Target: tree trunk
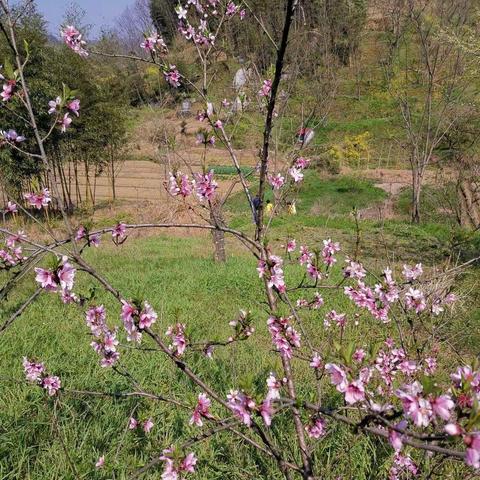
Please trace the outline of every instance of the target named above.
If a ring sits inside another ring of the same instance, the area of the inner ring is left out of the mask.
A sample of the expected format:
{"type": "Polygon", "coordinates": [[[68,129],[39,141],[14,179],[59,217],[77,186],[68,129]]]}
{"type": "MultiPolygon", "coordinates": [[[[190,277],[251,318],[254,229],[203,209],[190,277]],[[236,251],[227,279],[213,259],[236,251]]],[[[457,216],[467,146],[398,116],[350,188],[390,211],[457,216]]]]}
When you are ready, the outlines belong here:
{"type": "Polygon", "coordinates": [[[65,202],[68,203],[68,210],[71,214],[73,211],[73,205],[71,196],[71,192],[69,182],[67,182],[67,180],[65,172],[65,167],[64,165],[60,165],[60,176],[64,190],[66,199],[65,202]]]}
{"type": "Polygon", "coordinates": [[[68,202],[66,188],[65,189],[64,179],[62,173],[62,167],[63,169],[59,156],[56,156],[56,161],[54,155],[52,158],[54,162],[53,165],[53,169],[55,169],[55,165],[57,167],[58,175],[58,179],[60,183],[62,196],[63,196],[63,205],[67,205],[67,212],[70,213],[70,206],[68,202]]]}
{"type": "Polygon", "coordinates": [[[112,196],[114,202],[116,199],[116,193],[115,174],[115,167],[113,154],[112,153],[110,157],[111,172],[111,176],[112,196]]]}
{"type": "Polygon", "coordinates": [[[478,228],[480,225],[480,205],[475,190],[470,181],[462,177],[457,184],[457,193],[459,198],[460,208],[460,214],[461,226],[468,228],[478,228]]]}
{"type": "MultiPolygon", "coordinates": [[[[225,232],[218,230],[213,230],[212,234],[214,249],[214,260],[217,262],[226,262],[225,241],[225,232]]],[[[212,225],[224,227],[225,225],[223,218],[222,205],[218,202],[212,201],[210,211],[210,217],[212,225]]]]}
{"type": "Polygon", "coordinates": [[[84,160],[85,174],[85,179],[86,183],[85,188],[86,202],[88,206],[89,202],[92,206],[93,204],[93,195],[91,187],[89,171],[89,164],[88,160],[84,160]]]}
{"type": "Polygon", "coordinates": [[[75,180],[76,198],[77,207],[81,204],[82,200],[80,187],[78,173],[78,167],[77,162],[78,161],[74,160],[74,170],[75,180]]]}
{"type": "Polygon", "coordinates": [[[420,222],[420,197],[422,185],[422,176],[420,172],[417,168],[412,168],[412,208],[411,217],[412,223],[419,224],[420,222]]]}

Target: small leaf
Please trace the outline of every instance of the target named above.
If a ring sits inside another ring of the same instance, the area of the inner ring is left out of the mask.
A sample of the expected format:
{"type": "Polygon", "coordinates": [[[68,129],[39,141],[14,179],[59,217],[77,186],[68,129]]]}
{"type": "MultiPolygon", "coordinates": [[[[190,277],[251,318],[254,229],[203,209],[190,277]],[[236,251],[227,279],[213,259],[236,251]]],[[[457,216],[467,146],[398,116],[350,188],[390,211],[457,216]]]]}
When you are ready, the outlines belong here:
{"type": "Polygon", "coordinates": [[[350,342],[342,351],[342,355],[347,365],[350,365],[352,361],[352,357],[355,349],[355,344],[354,342],[350,342]]]}
{"type": "Polygon", "coordinates": [[[423,388],[423,392],[425,395],[434,394],[434,393],[439,391],[439,389],[436,385],[434,379],[428,376],[423,376],[420,380],[421,385],[422,384],[423,388]]]}
{"type": "Polygon", "coordinates": [[[4,69],[6,76],[7,79],[14,79],[15,77],[15,73],[12,65],[9,59],[7,57],[4,62],[4,69]]]}

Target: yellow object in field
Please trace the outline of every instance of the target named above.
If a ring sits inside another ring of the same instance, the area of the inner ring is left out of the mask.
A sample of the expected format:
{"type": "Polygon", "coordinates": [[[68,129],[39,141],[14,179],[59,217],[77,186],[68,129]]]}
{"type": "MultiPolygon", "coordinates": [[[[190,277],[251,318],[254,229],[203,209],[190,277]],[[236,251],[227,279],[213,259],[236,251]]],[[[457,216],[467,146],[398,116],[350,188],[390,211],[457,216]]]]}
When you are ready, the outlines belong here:
{"type": "Polygon", "coordinates": [[[294,202],[293,202],[288,205],[288,213],[291,215],[296,215],[297,211],[296,210],[296,206],[294,202]]]}
{"type": "Polygon", "coordinates": [[[267,203],[265,209],[266,214],[271,215],[273,211],[273,204],[271,203],[267,203]]]}

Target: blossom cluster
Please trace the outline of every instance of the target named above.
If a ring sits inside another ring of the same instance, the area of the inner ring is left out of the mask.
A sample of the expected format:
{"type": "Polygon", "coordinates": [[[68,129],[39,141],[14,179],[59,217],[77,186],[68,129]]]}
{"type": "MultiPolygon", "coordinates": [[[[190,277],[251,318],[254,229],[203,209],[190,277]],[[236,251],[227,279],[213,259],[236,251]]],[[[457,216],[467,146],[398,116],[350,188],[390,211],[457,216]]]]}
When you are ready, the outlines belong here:
{"type": "Polygon", "coordinates": [[[149,328],[156,322],[158,316],[149,303],[143,301],[143,306],[138,302],[129,303],[123,299],[122,301],[121,318],[125,329],[127,333],[127,340],[140,343],[142,336],[142,330],[149,328]]]}
{"type": "Polygon", "coordinates": [[[311,419],[310,423],[305,426],[305,430],[310,438],[318,440],[326,435],[326,423],[325,419],[321,416],[316,416],[311,419]]]}
{"type": "Polygon", "coordinates": [[[274,190],[278,190],[282,188],[285,184],[285,177],[280,173],[278,173],[274,175],[268,175],[268,180],[273,189],[274,190]]]}
{"type": "Polygon", "coordinates": [[[121,222],[115,226],[112,231],[112,239],[115,244],[118,245],[122,244],[126,239],[126,230],[127,232],[126,225],[121,222]]]}
{"type": "Polygon", "coordinates": [[[272,81],[268,79],[263,81],[261,88],[258,93],[259,96],[262,97],[269,97],[271,92],[272,86],[272,81]]]}
{"type": "Polygon", "coordinates": [[[356,279],[356,286],[347,286],[344,290],[345,294],[360,308],[366,309],[373,317],[386,323],[390,321],[389,313],[393,305],[398,302],[403,302],[406,310],[420,314],[428,309],[433,315],[438,315],[444,311],[445,306],[450,306],[456,301],[456,296],[451,293],[444,295],[433,294],[429,300],[421,289],[412,284],[421,276],[423,270],[421,264],[411,267],[404,265],[402,273],[406,282],[406,290],[394,280],[392,270],[387,268],[383,271],[382,282],[377,282],[372,288],[364,282],[366,271],[360,263],[349,261],[344,271],[345,278],[356,279]]]}
{"type": "MultiPolygon", "coordinates": [[[[409,424],[417,428],[426,428],[432,426],[441,427],[447,436],[462,437],[464,443],[467,447],[465,458],[466,463],[475,468],[480,468],[480,432],[473,422],[468,420],[475,413],[480,397],[480,372],[469,366],[459,367],[451,376],[451,385],[444,388],[421,381],[425,375],[430,375],[436,366],[436,361],[428,357],[424,363],[409,359],[403,348],[396,348],[392,339],[386,341],[387,349],[381,350],[374,359],[371,365],[362,365],[356,374],[356,368],[332,363],[325,364],[325,371],[329,374],[331,383],[344,395],[345,402],[350,405],[359,404],[365,409],[377,413],[395,412],[395,403],[399,402],[404,419],[389,431],[389,441],[397,453],[394,462],[391,478],[395,478],[394,473],[402,470],[402,465],[412,467],[407,456],[399,463],[400,458],[397,454],[402,450],[404,438],[409,424]],[[382,403],[386,398],[392,399],[393,403],[382,403]],[[374,399],[377,395],[382,399],[378,402],[374,399]]],[[[364,351],[356,360],[361,364],[367,356],[364,351]]]]}
{"type": "Polygon", "coordinates": [[[142,428],[143,432],[147,434],[151,431],[154,426],[154,423],[151,417],[147,419],[142,422],[133,417],[130,417],[128,424],[128,429],[131,430],[136,430],[140,427],[142,428]]]}
{"type": "Polygon", "coordinates": [[[159,35],[157,31],[153,31],[146,35],[145,36],[145,40],[140,44],[141,48],[151,53],[168,53],[168,49],[166,44],[163,38],[159,35]]]}
{"type": "Polygon", "coordinates": [[[21,245],[17,245],[22,241],[26,239],[26,237],[22,231],[17,232],[19,233],[13,235],[9,235],[6,239],[4,248],[0,249],[0,268],[4,268],[7,269],[13,267],[22,263],[27,258],[23,254],[23,250],[21,245]]]}
{"type": "Polygon", "coordinates": [[[47,208],[49,204],[52,200],[49,189],[44,187],[41,192],[37,193],[29,192],[24,195],[24,199],[28,202],[29,206],[33,207],[39,210],[43,208],[47,208]]]}
{"type": "Polygon", "coordinates": [[[64,100],[62,97],[58,96],[53,100],[49,101],[48,105],[49,107],[48,112],[50,115],[55,114],[61,116],[57,122],[61,128],[61,132],[65,133],[70,126],[73,121],[69,114],[73,114],[79,117],[80,105],[80,100],[75,98],[68,98],[64,100]],[[68,111],[61,115],[61,114],[64,107],[68,111]]]}
{"type": "MultiPolygon", "coordinates": [[[[219,0],[188,0],[185,5],[179,4],[175,10],[179,21],[178,30],[185,39],[192,42],[198,46],[209,47],[215,43],[215,34],[213,33],[209,24],[209,19],[217,17],[222,14],[219,8],[221,6],[219,0]]],[[[238,14],[242,21],[245,16],[246,12],[232,1],[228,1],[224,12],[226,18],[230,18],[238,14]]]]}
{"type": "Polygon", "coordinates": [[[322,296],[319,292],[315,292],[311,301],[309,301],[303,298],[298,299],[296,303],[297,308],[308,308],[313,310],[317,310],[318,309],[324,305],[324,300],[322,296]]]}
{"type": "MultiPolygon", "coordinates": [[[[5,81],[2,86],[2,90],[0,92],[0,96],[3,102],[7,102],[12,99],[16,92],[17,86],[17,72],[11,72],[10,75],[16,78],[6,79],[4,75],[0,74],[0,81],[5,81]]],[[[0,64],[0,70],[2,67],[0,64]]]]}
{"type": "Polygon", "coordinates": [[[169,67],[168,68],[164,67],[163,73],[165,80],[169,85],[175,88],[178,88],[181,84],[180,82],[181,76],[178,70],[175,65],[169,65],[169,67]]]}
{"type": "MultiPolygon", "coordinates": [[[[336,390],[341,393],[346,404],[358,406],[360,410],[377,415],[387,414],[394,417],[402,414],[403,418],[396,426],[388,428],[389,439],[396,452],[389,475],[392,480],[418,474],[418,468],[408,454],[401,452],[409,428],[442,428],[446,439],[450,436],[460,436],[466,446],[465,462],[476,469],[480,468],[480,433],[475,423],[467,420],[474,417],[480,397],[480,372],[468,366],[461,367],[451,376],[452,384],[445,388],[424,380],[435,373],[437,362],[435,355],[439,352],[434,348],[430,355],[410,357],[404,347],[398,347],[392,339],[386,338],[385,348],[370,350],[349,345],[347,350],[340,345],[339,357],[343,359],[343,363],[336,361],[325,362],[316,351],[311,358],[310,365],[320,375],[327,373],[336,390]]],[[[394,303],[399,303],[401,310],[418,314],[425,311],[435,316],[442,312],[445,306],[452,305],[457,297],[452,293],[423,293],[420,286],[429,282],[416,285],[423,272],[422,264],[412,266],[404,265],[402,272],[403,280],[399,283],[395,281],[392,271],[387,267],[383,272],[382,278],[371,288],[364,283],[368,273],[361,263],[347,258],[343,271],[345,280],[353,280],[357,285],[345,287],[345,292],[359,308],[366,309],[376,318],[387,322],[389,311],[394,303]]],[[[300,336],[291,325],[292,318],[272,316],[266,321],[275,349],[285,358],[292,358],[294,349],[300,348],[300,336]]],[[[246,425],[250,425],[253,413],[261,411],[255,400],[243,392],[233,391],[227,396],[232,409],[246,425]]],[[[283,259],[269,253],[268,259],[259,261],[257,268],[260,278],[266,277],[270,287],[279,286],[284,287],[283,259]]],[[[307,434],[313,439],[322,438],[326,433],[326,422],[319,414],[312,416],[305,428],[307,434]]],[[[321,257],[328,270],[337,262],[336,255],[340,249],[339,243],[324,239],[321,257]]],[[[270,404],[280,397],[279,392],[281,385],[272,374],[267,381],[269,392],[265,401],[266,419],[271,423],[270,404]]],[[[325,317],[326,326],[334,323],[345,329],[347,316],[332,309],[325,317]]],[[[307,246],[301,246],[298,260],[301,265],[312,266],[319,254],[311,253],[307,246]]],[[[323,305],[323,299],[317,292],[312,302],[300,298],[296,305],[301,308],[318,308],[323,305]]],[[[297,241],[290,239],[284,248],[289,255],[297,250],[297,241]]]]}
{"type": "Polygon", "coordinates": [[[419,473],[419,469],[408,454],[404,455],[398,452],[395,452],[392,466],[389,471],[389,480],[401,480],[407,478],[411,478],[419,473]]]}
{"type": "Polygon", "coordinates": [[[186,328],[185,324],[178,323],[168,327],[165,335],[170,338],[171,342],[169,349],[177,356],[181,356],[184,354],[187,344],[187,340],[185,332],[186,328]]]}
{"type": "Polygon", "coordinates": [[[120,356],[117,347],[119,343],[117,336],[117,330],[110,330],[106,323],[106,312],[104,306],[100,305],[101,306],[93,306],[88,309],[85,316],[87,325],[90,329],[92,336],[96,338],[90,344],[94,351],[100,355],[101,359],[100,365],[105,368],[110,367],[116,364],[120,356]]]}
{"type": "Polygon", "coordinates": [[[267,322],[268,329],[271,335],[273,345],[279,353],[287,358],[292,358],[294,348],[300,348],[300,334],[294,329],[290,323],[292,318],[278,317],[271,316],[267,322]]]}
{"type": "Polygon", "coordinates": [[[75,27],[70,25],[65,27],[61,30],[61,35],[64,42],[69,48],[79,55],[83,57],[88,56],[88,53],[85,49],[86,42],[82,39],[82,35],[75,27]]]}
{"type": "Polygon", "coordinates": [[[5,144],[16,144],[24,142],[26,139],[26,137],[17,133],[14,129],[10,129],[6,131],[0,131],[0,138],[4,140],[0,140],[0,145],[5,144]]]}
{"type": "Polygon", "coordinates": [[[191,181],[187,175],[179,172],[170,173],[167,189],[171,196],[181,196],[185,198],[192,194],[194,191],[200,201],[211,201],[213,198],[218,187],[218,183],[214,179],[214,171],[211,170],[207,173],[194,173],[191,181]]]}
{"type": "Polygon", "coordinates": [[[284,277],[283,264],[283,260],[280,256],[274,255],[270,255],[267,261],[263,260],[259,260],[257,268],[258,273],[260,278],[263,278],[268,272],[268,281],[267,283],[269,288],[273,288],[277,289],[280,293],[284,293],[286,291],[286,287],[284,277]]]}
{"type": "Polygon", "coordinates": [[[2,90],[0,93],[0,97],[2,97],[2,101],[5,102],[11,100],[15,93],[16,88],[17,84],[16,80],[10,79],[12,80],[5,81],[7,82],[3,84],[2,90]]]}
{"type": "Polygon", "coordinates": [[[84,239],[86,240],[88,245],[90,246],[94,246],[98,248],[100,244],[100,234],[89,234],[89,233],[86,227],[82,226],[80,226],[77,231],[75,235],[75,240],[79,241],[84,239]]]}
{"type": "Polygon", "coordinates": [[[33,383],[37,384],[46,390],[49,396],[54,396],[58,391],[61,387],[61,381],[58,376],[49,375],[46,371],[45,365],[28,359],[27,357],[23,357],[23,366],[27,380],[33,383]]]}
{"type": "Polygon", "coordinates": [[[11,201],[8,201],[6,207],[5,205],[4,214],[13,213],[11,214],[18,213],[18,205],[11,201]]]}
{"type": "Polygon", "coordinates": [[[78,299],[72,291],[73,289],[76,270],[69,262],[67,257],[63,256],[58,267],[52,270],[36,267],[35,270],[36,275],[35,279],[40,286],[47,291],[60,293],[64,303],[69,303],[78,299]]]}
{"type": "Polygon", "coordinates": [[[229,406],[232,411],[243,423],[249,427],[251,426],[253,413],[254,413],[256,409],[256,405],[255,401],[246,394],[242,392],[235,390],[231,390],[227,397],[227,401],[229,406]]]}
{"type": "Polygon", "coordinates": [[[335,254],[340,251],[340,246],[338,242],[334,242],[330,239],[326,239],[328,240],[323,240],[324,248],[323,246],[322,253],[323,261],[327,267],[331,267],[336,261],[335,254]]]}
{"type": "MultiPolygon", "coordinates": [[[[298,260],[299,264],[306,267],[306,271],[309,278],[316,281],[322,278],[321,266],[320,264],[319,253],[315,254],[305,245],[300,246],[298,260]]],[[[340,244],[329,239],[323,241],[324,246],[321,252],[322,260],[327,270],[326,275],[330,267],[336,263],[336,259],[335,255],[340,251],[340,244]]],[[[295,240],[290,240],[290,249],[287,245],[287,251],[292,254],[296,249],[296,244],[295,240]]],[[[316,308],[320,307],[317,303],[316,308]]]]}
{"type": "Polygon", "coordinates": [[[211,405],[211,401],[205,393],[201,393],[198,397],[197,404],[194,409],[193,413],[189,421],[189,425],[195,425],[199,427],[203,427],[203,418],[212,418],[209,409],[211,405]]]}
{"type": "Polygon", "coordinates": [[[188,454],[184,457],[180,455],[180,453],[175,451],[173,446],[164,450],[160,458],[164,463],[164,470],[161,476],[162,480],[181,480],[184,478],[184,474],[189,473],[194,473],[197,459],[194,453],[192,452],[188,454]]]}
{"type": "Polygon", "coordinates": [[[273,416],[275,412],[274,407],[274,402],[280,399],[280,391],[283,385],[287,380],[285,378],[280,381],[276,379],[273,373],[270,374],[266,381],[268,391],[265,398],[257,404],[254,399],[244,392],[236,390],[231,390],[227,397],[227,402],[230,408],[237,418],[239,419],[250,428],[254,414],[260,415],[267,427],[271,426],[273,416]]]}
{"type": "Polygon", "coordinates": [[[193,188],[192,184],[189,179],[188,175],[184,174],[180,172],[173,172],[175,173],[170,173],[168,187],[168,192],[173,196],[181,196],[185,198],[192,194],[193,188]]]}
{"type": "MultiPolygon", "coordinates": [[[[298,183],[302,181],[304,177],[304,171],[310,164],[310,160],[304,157],[298,157],[293,163],[288,170],[288,173],[294,183],[298,183]]],[[[285,176],[280,173],[274,174],[269,174],[267,179],[273,190],[280,190],[287,182],[285,176]]]]}

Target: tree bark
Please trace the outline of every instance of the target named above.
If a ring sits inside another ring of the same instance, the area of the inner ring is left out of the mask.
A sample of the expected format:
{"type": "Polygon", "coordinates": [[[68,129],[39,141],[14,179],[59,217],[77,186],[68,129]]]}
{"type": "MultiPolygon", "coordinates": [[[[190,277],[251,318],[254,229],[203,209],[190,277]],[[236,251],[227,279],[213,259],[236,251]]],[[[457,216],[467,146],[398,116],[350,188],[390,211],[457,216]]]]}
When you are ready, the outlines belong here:
{"type": "Polygon", "coordinates": [[[420,198],[422,186],[422,175],[418,168],[412,168],[412,206],[411,217],[412,223],[419,224],[420,222],[420,198]]]}
{"type": "Polygon", "coordinates": [[[475,190],[470,181],[465,178],[461,178],[457,185],[457,193],[459,198],[460,208],[460,218],[462,227],[471,228],[478,228],[480,225],[480,204],[476,194],[475,190]]]}
{"type": "Polygon", "coordinates": [[[78,161],[74,160],[74,170],[75,180],[76,198],[77,207],[81,204],[82,200],[80,187],[78,173],[78,167],[77,162],[78,161]]]}
{"type": "Polygon", "coordinates": [[[111,173],[111,177],[112,195],[113,201],[117,200],[116,199],[116,193],[115,174],[115,170],[114,157],[112,152],[110,158],[111,173]]]}
{"type": "MultiPolygon", "coordinates": [[[[226,262],[225,237],[225,232],[218,230],[213,230],[212,235],[214,247],[214,261],[223,263],[226,262]]],[[[218,202],[211,202],[210,214],[210,218],[212,225],[224,227],[225,223],[223,217],[222,205],[218,202]]]]}

